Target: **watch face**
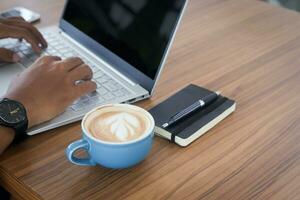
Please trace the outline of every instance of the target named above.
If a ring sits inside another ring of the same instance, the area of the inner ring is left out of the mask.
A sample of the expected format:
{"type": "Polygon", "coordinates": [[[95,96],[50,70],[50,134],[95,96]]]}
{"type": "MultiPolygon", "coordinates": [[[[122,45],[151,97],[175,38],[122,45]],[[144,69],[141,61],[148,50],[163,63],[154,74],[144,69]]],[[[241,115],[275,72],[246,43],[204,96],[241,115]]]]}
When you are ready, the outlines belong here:
{"type": "Polygon", "coordinates": [[[9,124],[16,124],[24,120],[25,120],[25,116],[26,114],[22,106],[17,103],[9,101],[4,101],[0,103],[0,118],[5,122],[9,124]]]}

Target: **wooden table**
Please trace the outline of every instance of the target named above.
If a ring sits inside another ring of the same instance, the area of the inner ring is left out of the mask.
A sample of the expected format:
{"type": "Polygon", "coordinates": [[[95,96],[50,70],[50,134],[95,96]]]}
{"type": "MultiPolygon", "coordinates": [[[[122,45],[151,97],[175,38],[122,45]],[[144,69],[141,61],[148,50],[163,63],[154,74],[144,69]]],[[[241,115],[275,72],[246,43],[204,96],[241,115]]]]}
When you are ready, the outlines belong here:
{"type": "MultiPolygon", "coordinates": [[[[79,167],[68,162],[63,151],[70,142],[80,138],[81,133],[79,122],[32,137],[20,144],[10,148],[0,158],[0,170],[1,184],[18,199],[144,199],[243,199],[300,199],[300,17],[299,13],[272,6],[260,1],[248,0],[191,0],[185,15],[155,94],[151,99],[136,104],[148,109],[157,104],[189,83],[198,84],[214,90],[221,90],[223,94],[237,100],[237,111],[187,148],[181,148],[157,137],[150,155],[144,162],[135,167],[124,170],[111,170],[99,167],[79,167]]],[[[4,9],[14,5],[21,5],[34,9],[42,14],[42,26],[57,23],[64,2],[60,0],[1,0],[0,8],[4,9]]]]}

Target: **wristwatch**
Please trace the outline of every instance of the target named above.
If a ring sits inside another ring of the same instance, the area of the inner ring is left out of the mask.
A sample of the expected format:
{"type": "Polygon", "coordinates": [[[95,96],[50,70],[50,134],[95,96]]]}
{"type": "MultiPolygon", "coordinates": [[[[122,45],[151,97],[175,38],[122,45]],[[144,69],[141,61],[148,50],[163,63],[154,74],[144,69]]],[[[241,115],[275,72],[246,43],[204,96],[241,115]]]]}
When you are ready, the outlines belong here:
{"type": "Polygon", "coordinates": [[[17,139],[22,137],[26,135],[26,133],[28,126],[28,120],[26,110],[25,108],[20,102],[6,98],[5,98],[0,101],[0,125],[11,128],[15,131],[17,139]]]}

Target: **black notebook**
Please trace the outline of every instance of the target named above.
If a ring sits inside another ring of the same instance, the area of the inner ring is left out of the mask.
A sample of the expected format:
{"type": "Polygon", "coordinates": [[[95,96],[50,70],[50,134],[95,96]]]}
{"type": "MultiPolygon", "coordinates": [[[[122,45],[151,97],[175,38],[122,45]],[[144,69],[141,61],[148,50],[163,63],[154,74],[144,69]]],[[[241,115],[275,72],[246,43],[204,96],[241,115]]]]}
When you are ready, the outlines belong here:
{"type": "Polygon", "coordinates": [[[221,95],[214,101],[210,104],[203,108],[193,113],[187,117],[175,124],[171,126],[166,128],[162,128],[162,125],[169,120],[170,117],[181,111],[187,107],[191,105],[201,98],[213,92],[207,89],[194,85],[189,85],[166,100],[148,111],[154,116],[156,126],[155,129],[155,134],[169,140],[182,146],[186,146],[198,138],[212,128],[221,121],[229,115],[235,110],[236,105],[234,101],[221,95]]]}

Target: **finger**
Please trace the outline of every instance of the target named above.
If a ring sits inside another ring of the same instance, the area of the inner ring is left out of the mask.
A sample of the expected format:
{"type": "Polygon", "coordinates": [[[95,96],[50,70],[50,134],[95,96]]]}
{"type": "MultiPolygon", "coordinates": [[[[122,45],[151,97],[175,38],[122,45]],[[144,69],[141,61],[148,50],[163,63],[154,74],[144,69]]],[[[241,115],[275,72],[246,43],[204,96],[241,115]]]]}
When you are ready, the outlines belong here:
{"type": "Polygon", "coordinates": [[[5,24],[23,28],[29,31],[40,43],[43,48],[45,48],[47,47],[47,43],[43,36],[42,35],[38,30],[38,29],[29,23],[28,23],[21,18],[12,19],[10,18],[1,23],[5,24]]]}
{"type": "Polygon", "coordinates": [[[42,34],[38,31],[38,29],[29,23],[25,22],[17,22],[16,25],[20,25],[18,26],[25,28],[31,32],[37,39],[39,41],[43,48],[47,48],[47,46],[48,46],[46,41],[42,34]]]}
{"type": "Polygon", "coordinates": [[[86,81],[91,79],[93,75],[93,73],[89,66],[85,64],[83,64],[70,71],[70,75],[73,82],[80,80],[84,80],[86,81]]]}
{"type": "MultiPolygon", "coordinates": [[[[12,20],[10,19],[20,21],[24,21],[26,20],[22,17],[19,16],[15,17],[10,17],[7,19],[12,20]]],[[[23,39],[17,39],[21,42],[23,39]]]]}
{"type": "Polygon", "coordinates": [[[5,19],[4,21],[9,20],[23,21],[25,21],[25,19],[19,16],[15,16],[17,17],[10,17],[5,19]]]}
{"type": "Polygon", "coordinates": [[[20,61],[21,58],[20,58],[18,54],[10,50],[4,48],[0,48],[0,61],[9,62],[15,63],[16,62],[20,61]]]}
{"type": "Polygon", "coordinates": [[[27,42],[31,44],[32,48],[36,53],[39,53],[43,50],[39,47],[39,43],[38,41],[29,31],[25,29],[20,27],[16,27],[9,25],[5,24],[1,24],[1,28],[4,30],[6,30],[4,34],[1,35],[1,38],[11,37],[12,38],[24,38],[27,42]]]}
{"type": "Polygon", "coordinates": [[[91,92],[95,91],[97,88],[97,86],[95,82],[91,81],[84,81],[75,86],[77,97],[75,98],[77,98],[91,92]]]}
{"type": "Polygon", "coordinates": [[[61,58],[57,56],[45,56],[38,58],[36,62],[49,63],[60,61],[61,61],[61,58]]]}
{"type": "Polygon", "coordinates": [[[72,58],[68,58],[58,62],[59,63],[63,65],[65,70],[68,71],[70,71],[74,69],[82,64],[83,64],[83,62],[80,58],[76,57],[70,57],[72,58]]]}

